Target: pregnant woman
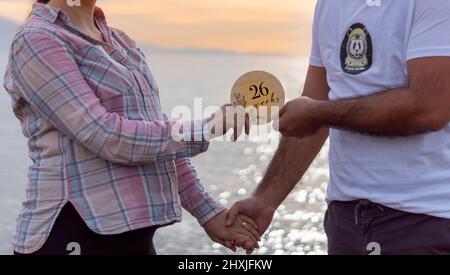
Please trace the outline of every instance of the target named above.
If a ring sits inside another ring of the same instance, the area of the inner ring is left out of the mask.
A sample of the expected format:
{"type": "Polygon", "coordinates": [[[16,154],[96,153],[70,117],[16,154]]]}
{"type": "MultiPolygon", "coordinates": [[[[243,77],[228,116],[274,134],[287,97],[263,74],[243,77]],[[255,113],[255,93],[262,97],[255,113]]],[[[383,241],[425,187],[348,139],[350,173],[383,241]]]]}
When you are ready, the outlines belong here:
{"type": "MultiPolygon", "coordinates": [[[[95,5],[97,0],[81,0],[81,6],[69,6],[73,1],[51,0],[35,2],[30,16],[18,31],[14,39],[5,78],[5,87],[12,98],[14,111],[28,140],[29,152],[34,165],[30,166],[26,200],[18,220],[14,243],[15,254],[66,255],[71,248],[84,255],[140,254],[149,255],[156,254],[153,244],[153,236],[157,228],[181,221],[182,207],[195,216],[211,238],[231,249],[241,245],[249,252],[255,248],[259,239],[254,222],[243,215],[233,227],[225,227],[225,209],[205,192],[189,159],[207,150],[209,130],[205,123],[169,121],[161,110],[157,86],[143,54],[126,34],[108,26],[103,12],[95,5]],[[172,136],[173,128],[184,141],[172,136]]],[[[227,129],[234,128],[234,120],[218,114],[211,119],[223,121],[227,129]]]]}

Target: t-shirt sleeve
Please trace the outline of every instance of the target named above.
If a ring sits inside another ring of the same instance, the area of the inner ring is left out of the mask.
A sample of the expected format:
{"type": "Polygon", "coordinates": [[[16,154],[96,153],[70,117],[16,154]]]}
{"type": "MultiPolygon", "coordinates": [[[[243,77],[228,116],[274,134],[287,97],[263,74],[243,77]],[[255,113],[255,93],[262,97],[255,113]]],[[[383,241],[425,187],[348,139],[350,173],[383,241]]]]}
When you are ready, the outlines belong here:
{"type": "Polygon", "coordinates": [[[324,63],[323,63],[320,51],[319,42],[318,40],[319,36],[319,16],[320,10],[321,0],[319,0],[316,5],[313,27],[312,32],[312,46],[310,58],[310,65],[318,67],[324,67],[324,63]]]}
{"type": "Polygon", "coordinates": [[[425,57],[450,56],[450,0],[416,0],[411,32],[407,49],[407,60],[425,57]]]}

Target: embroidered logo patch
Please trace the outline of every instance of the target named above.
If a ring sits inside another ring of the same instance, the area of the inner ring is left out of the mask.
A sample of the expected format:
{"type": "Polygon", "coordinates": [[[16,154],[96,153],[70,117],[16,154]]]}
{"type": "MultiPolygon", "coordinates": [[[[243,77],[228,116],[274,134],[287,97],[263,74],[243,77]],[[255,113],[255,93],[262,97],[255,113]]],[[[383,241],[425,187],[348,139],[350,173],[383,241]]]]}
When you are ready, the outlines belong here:
{"type": "Polygon", "coordinates": [[[356,23],[350,27],[347,31],[341,47],[341,65],[344,72],[355,75],[362,73],[368,70],[372,66],[373,58],[373,48],[371,36],[367,29],[364,25],[360,23],[356,23]]]}

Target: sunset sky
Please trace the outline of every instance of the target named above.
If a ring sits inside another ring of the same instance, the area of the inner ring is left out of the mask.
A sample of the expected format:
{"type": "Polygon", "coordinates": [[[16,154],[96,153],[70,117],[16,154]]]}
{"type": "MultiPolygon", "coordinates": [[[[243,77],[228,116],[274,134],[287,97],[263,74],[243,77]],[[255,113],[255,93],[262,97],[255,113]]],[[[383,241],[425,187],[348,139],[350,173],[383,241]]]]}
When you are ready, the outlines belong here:
{"type": "MultiPolygon", "coordinates": [[[[189,48],[223,50],[245,53],[275,53],[299,55],[307,55],[309,51],[311,27],[313,12],[316,0],[183,0],[98,0],[98,5],[103,8],[107,15],[109,24],[124,30],[137,40],[144,43],[150,43],[161,47],[174,48],[189,48]]],[[[31,0],[0,0],[0,16],[19,22],[25,18],[30,9],[31,0]]]]}

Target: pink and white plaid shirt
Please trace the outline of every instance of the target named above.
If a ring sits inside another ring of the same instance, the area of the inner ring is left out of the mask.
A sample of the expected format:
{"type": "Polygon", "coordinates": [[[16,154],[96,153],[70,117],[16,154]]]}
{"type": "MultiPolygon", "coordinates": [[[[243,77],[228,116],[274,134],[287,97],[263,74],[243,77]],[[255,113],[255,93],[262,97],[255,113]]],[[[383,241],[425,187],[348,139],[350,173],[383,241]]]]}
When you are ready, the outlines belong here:
{"type": "MultiPolygon", "coordinates": [[[[20,253],[31,253],[40,249],[47,239],[60,210],[68,202],[72,203],[88,226],[95,232],[102,234],[117,234],[145,227],[170,224],[181,220],[181,205],[191,213],[203,224],[224,209],[205,192],[188,158],[208,150],[208,141],[176,142],[171,136],[172,127],[180,127],[179,121],[167,121],[161,110],[158,89],[143,52],[136,47],[136,43],[123,33],[108,26],[102,11],[97,7],[95,14],[95,20],[107,43],[96,41],[86,36],[71,22],[67,13],[44,4],[35,3],[30,17],[20,28],[14,38],[4,84],[13,101],[13,109],[22,126],[24,135],[28,138],[29,152],[33,163],[29,169],[27,195],[18,222],[14,242],[14,250],[20,253]]],[[[201,127],[184,127],[184,136],[197,136],[203,132],[201,125],[192,123],[201,127]]]]}

